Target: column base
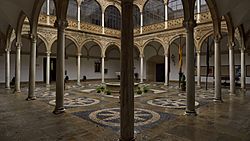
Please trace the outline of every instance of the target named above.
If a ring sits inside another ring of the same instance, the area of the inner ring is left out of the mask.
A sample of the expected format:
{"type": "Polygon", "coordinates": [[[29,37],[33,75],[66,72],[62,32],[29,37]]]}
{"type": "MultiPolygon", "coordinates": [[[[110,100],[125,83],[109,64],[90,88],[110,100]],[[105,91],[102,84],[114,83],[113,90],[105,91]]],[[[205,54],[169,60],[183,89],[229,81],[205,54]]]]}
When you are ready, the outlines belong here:
{"type": "Polygon", "coordinates": [[[184,115],[189,116],[197,116],[197,114],[195,110],[193,111],[187,111],[189,110],[185,111],[184,115]]]}
{"type": "Polygon", "coordinates": [[[169,83],[164,83],[165,86],[169,86],[169,83]]]}
{"type": "Polygon", "coordinates": [[[129,140],[123,139],[120,138],[119,141],[135,141],[135,138],[129,140]]]}
{"type": "Polygon", "coordinates": [[[235,92],[231,93],[233,92],[229,92],[230,97],[231,96],[235,96],[237,94],[235,92]]]}
{"type": "Polygon", "coordinates": [[[81,86],[81,85],[80,81],[78,84],[77,82],[77,86],[81,86]]]}
{"type": "Polygon", "coordinates": [[[50,84],[46,84],[46,87],[49,88],[50,86],[50,84]]]}
{"type": "Polygon", "coordinates": [[[223,100],[220,98],[214,98],[213,102],[214,101],[216,103],[223,103],[223,100]]]}
{"type": "Polygon", "coordinates": [[[27,97],[26,99],[27,101],[36,100],[36,97],[34,96],[32,97],[27,97]]]}
{"type": "Polygon", "coordinates": [[[54,108],[56,109],[52,112],[56,115],[61,114],[65,112],[65,108],[63,107],[61,108],[54,108]]]}
{"type": "Polygon", "coordinates": [[[201,85],[197,85],[196,87],[200,89],[202,88],[201,85]]]}
{"type": "Polygon", "coordinates": [[[22,92],[20,90],[16,90],[16,89],[12,92],[18,94],[22,92]]]}
{"type": "Polygon", "coordinates": [[[5,89],[10,90],[12,88],[8,87],[5,87],[5,89]]]}

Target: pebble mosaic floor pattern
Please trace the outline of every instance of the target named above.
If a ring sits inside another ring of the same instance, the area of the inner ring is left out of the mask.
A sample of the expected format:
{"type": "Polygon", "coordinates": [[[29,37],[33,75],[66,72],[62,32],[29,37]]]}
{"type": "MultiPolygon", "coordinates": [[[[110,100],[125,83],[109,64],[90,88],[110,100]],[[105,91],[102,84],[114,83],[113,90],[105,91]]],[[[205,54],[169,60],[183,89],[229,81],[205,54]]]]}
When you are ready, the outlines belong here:
{"type": "MultiPolygon", "coordinates": [[[[80,97],[78,98],[64,98],[64,105],[66,108],[73,107],[85,106],[89,106],[97,104],[101,101],[100,100],[86,97],[80,97]]],[[[49,104],[55,106],[55,100],[51,100],[50,102],[49,100],[49,104]]]]}
{"type": "MultiPolygon", "coordinates": [[[[72,114],[79,117],[92,122],[96,124],[104,127],[108,127],[116,131],[118,131],[120,126],[120,109],[118,108],[106,108],[108,109],[104,109],[89,111],[84,111],[73,113],[72,114]]],[[[134,115],[135,122],[134,124],[136,132],[144,130],[145,128],[149,128],[155,125],[160,123],[162,121],[171,120],[175,119],[175,116],[171,114],[166,113],[156,112],[151,110],[139,108],[135,108],[134,115]]]]}

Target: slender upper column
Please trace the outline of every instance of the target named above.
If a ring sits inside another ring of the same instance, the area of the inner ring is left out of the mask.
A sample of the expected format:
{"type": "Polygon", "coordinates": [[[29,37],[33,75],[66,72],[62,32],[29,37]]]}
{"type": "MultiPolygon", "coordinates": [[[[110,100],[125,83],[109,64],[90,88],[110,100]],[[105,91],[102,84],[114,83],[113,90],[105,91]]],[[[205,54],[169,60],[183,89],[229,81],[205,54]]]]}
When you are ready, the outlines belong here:
{"type": "Polygon", "coordinates": [[[140,57],[140,83],[143,83],[143,68],[144,60],[143,62],[144,55],[141,54],[140,57]]]}
{"type": "Polygon", "coordinates": [[[35,97],[35,88],[36,72],[36,47],[37,39],[36,35],[32,35],[31,33],[30,38],[31,45],[30,50],[30,61],[29,76],[29,89],[28,96],[26,100],[33,100],[37,99],[35,97]]]}
{"type": "Polygon", "coordinates": [[[195,83],[194,66],[194,49],[195,51],[194,44],[194,27],[196,26],[196,22],[193,20],[187,20],[189,21],[184,21],[183,24],[186,30],[186,36],[187,34],[186,41],[186,67],[187,77],[186,75],[187,80],[186,87],[187,97],[187,101],[186,114],[189,115],[196,115],[195,106],[195,83]]]}
{"type": "Polygon", "coordinates": [[[170,75],[168,75],[169,71],[169,63],[168,65],[169,59],[167,52],[165,55],[165,81],[164,85],[168,85],[167,86],[169,85],[169,80],[168,76],[170,75]]]}
{"type": "Polygon", "coordinates": [[[5,68],[5,81],[6,87],[5,85],[6,89],[10,89],[10,49],[6,49],[6,51],[5,49],[6,53],[5,68]]]}
{"type": "Polygon", "coordinates": [[[57,71],[56,78],[56,104],[55,109],[53,113],[58,114],[59,114],[65,111],[64,106],[64,80],[65,62],[65,29],[68,25],[68,22],[65,20],[57,19],[55,23],[55,27],[56,26],[58,31],[57,34],[58,41],[57,44],[57,56],[56,73],[57,71]]]}
{"type": "Polygon", "coordinates": [[[120,116],[121,120],[120,127],[120,140],[123,141],[134,141],[134,88],[134,65],[133,50],[134,46],[133,27],[133,0],[123,0],[121,1],[122,13],[122,20],[121,41],[121,75],[120,106],[120,116]]]}
{"type": "Polygon", "coordinates": [[[78,26],[79,31],[81,27],[80,26],[81,21],[80,17],[81,11],[80,13],[81,9],[81,5],[80,7],[81,4],[81,3],[77,5],[77,12],[78,10],[77,14],[78,26]]]}
{"type": "Polygon", "coordinates": [[[81,84],[80,80],[81,74],[80,76],[81,68],[80,70],[81,66],[81,54],[79,53],[77,57],[77,85],[80,86],[81,84]]]}
{"type": "Polygon", "coordinates": [[[221,39],[219,37],[215,37],[214,41],[215,45],[215,53],[214,51],[215,55],[215,97],[214,101],[217,101],[222,102],[221,91],[221,61],[220,46],[221,39]]]}
{"type": "Polygon", "coordinates": [[[49,86],[50,84],[50,52],[47,52],[46,61],[46,85],[49,86]]]}
{"type": "Polygon", "coordinates": [[[168,22],[168,4],[167,3],[163,4],[165,5],[165,29],[169,28],[168,27],[167,20],[168,22]]]}
{"type": "Polygon", "coordinates": [[[196,51],[197,55],[197,86],[200,87],[201,87],[201,68],[200,55],[200,51],[196,51]]]}
{"type": "Polygon", "coordinates": [[[102,56],[102,64],[101,73],[102,81],[103,85],[105,82],[104,78],[105,78],[104,70],[105,66],[105,56],[102,56]]]}
{"type": "Polygon", "coordinates": [[[199,23],[200,22],[200,18],[201,8],[201,0],[197,0],[197,22],[199,23]]]}
{"type": "Polygon", "coordinates": [[[46,8],[47,14],[46,12],[47,16],[47,23],[49,26],[50,22],[49,18],[50,12],[50,0],[46,0],[47,8],[46,6],[47,10],[46,8]]]}
{"type": "Polygon", "coordinates": [[[235,68],[234,53],[234,43],[230,43],[232,44],[229,44],[229,65],[230,81],[230,94],[235,94],[235,68]]]}
{"type": "Polygon", "coordinates": [[[245,64],[245,48],[241,48],[241,88],[244,90],[245,89],[246,79],[245,64]]]}
{"type": "Polygon", "coordinates": [[[140,25],[140,34],[142,34],[143,30],[142,32],[143,28],[142,30],[143,26],[143,12],[140,12],[140,18],[141,18],[140,22],[141,20],[140,25]]]}
{"type": "Polygon", "coordinates": [[[20,91],[21,93],[20,86],[20,74],[21,60],[21,49],[22,43],[20,42],[18,43],[17,41],[16,46],[16,62],[15,66],[16,64],[15,69],[15,92],[19,93],[20,91]]]}
{"type": "Polygon", "coordinates": [[[104,35],[105,31],[105,15],[103,10],[102,15],[102,32],[104,35]]]}

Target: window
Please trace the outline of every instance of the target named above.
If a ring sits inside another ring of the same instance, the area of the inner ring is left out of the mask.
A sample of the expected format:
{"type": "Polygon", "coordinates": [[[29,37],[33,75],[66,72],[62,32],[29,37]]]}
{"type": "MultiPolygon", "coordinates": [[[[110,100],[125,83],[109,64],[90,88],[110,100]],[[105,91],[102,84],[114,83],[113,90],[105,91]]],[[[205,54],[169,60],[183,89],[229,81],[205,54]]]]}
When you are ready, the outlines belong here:
{"type": "Polygon", "coordinates": [[[117,30],[121,29],[121,16],[119,10],[114,6],[108,6],[105,11],[105,27],[116,29],[119,29],[117,30]]]}
{"type": "Polygon", "coordinates": [[[169,15],[168,16],[169,19],[175,19],[179,18],[184,17],[184,14],[182,2],[181,0],[169,0],[168,7],[169,7],[168,10],[169,15]]]}
{"type": "Polygon", "coordinates": [[[69,0],[68,8],[67,13],[67,17],[71,19],[77,20],[77,4],[75,0],[69,0]]]}
{"type": "Polygon", "coordinates": [[[158,23],[164,22],[165,20],[165,9],[164,2],[161,0],[148,0],[148,1],[145,5],[143,11],[143,21],[144,25],[148,25],[158,23]]]}
{"type": "Polygon", "coordinates": [[[102,14],[100,5],[94,0],[84,0],[84,1],[81,5],[81,15],[80,17],[82,22],[90,23],[93,24],[97,25],[101,25],[102,14]]]}
{"type": "Polygon", "coordinates": [[[140,12],[139,8],[135,5],[133,5],[133,18],[134,28],[140,27],[140,23],[141,19],[140,16],[140,12]]]}

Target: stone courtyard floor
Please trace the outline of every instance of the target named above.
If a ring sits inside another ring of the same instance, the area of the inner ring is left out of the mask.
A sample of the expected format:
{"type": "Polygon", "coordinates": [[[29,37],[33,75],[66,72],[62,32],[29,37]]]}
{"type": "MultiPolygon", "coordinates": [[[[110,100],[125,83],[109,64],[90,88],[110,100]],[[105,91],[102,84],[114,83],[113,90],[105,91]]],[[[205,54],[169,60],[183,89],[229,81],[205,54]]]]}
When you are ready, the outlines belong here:
{"type": "MultiPolygon", "coordinates": [[[[37,84],[36,93],[37,100],[31,101],[26,101],[28,90],[27,84],[22,85],[22,93],[18,94],[13,94],[13,89],[9,90],[4,89],[4,85],[0,85],[0,141],[53,141],[57,140],[68,141],[115,141],[119,139],[119,124],[120,120],[119,109],[119,96],[115,94],[108,95],[104,93],[97,93],[96,90],[100,82],[94,81],[82,82],[81,88],[72,82],[67,84],[64,99],[64,103],[66,110],[65,114],[55,115],[53,113],[55,102],[55,83],[48,88],[43,84],[37,84]]],[[[147,83],[145,84],[149,91],[140,95],[135,94],[135,135],[137,141],[250,141],[250,91],[244,92],[237,88],[236,95],[229,95],[228,87],[222,89],[224,103],[217,103],[213,102],[214,90],[210,85],[208,90],[196,88],[196,110],[198,115],[195,117],[184,116],[186,104],[186,93],[179,90],[176,83],[170,83],[170,86],[165,86],[160,83],[147,83]]]]}

